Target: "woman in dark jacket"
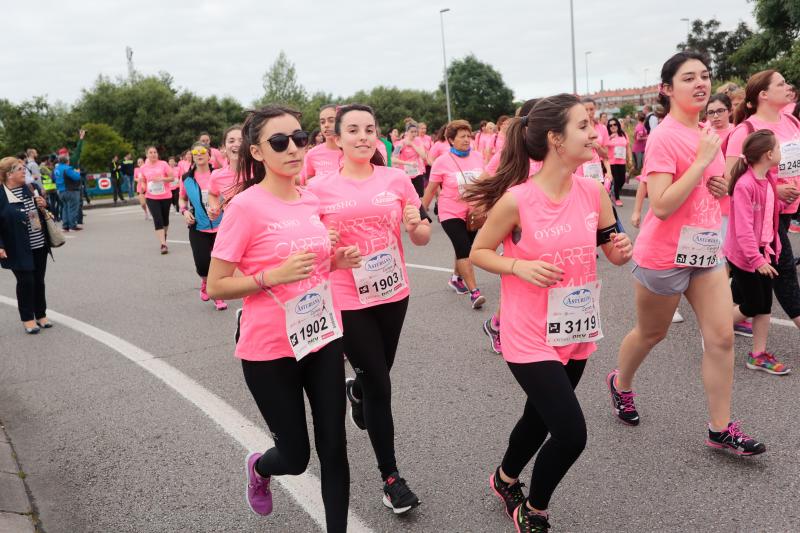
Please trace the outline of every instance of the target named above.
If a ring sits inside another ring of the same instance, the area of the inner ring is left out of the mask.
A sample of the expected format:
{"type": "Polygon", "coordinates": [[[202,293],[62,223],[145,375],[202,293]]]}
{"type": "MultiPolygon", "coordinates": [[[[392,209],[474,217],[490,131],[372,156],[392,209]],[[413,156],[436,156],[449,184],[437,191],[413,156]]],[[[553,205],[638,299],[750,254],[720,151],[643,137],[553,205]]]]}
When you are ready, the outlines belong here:
{"type": "Polygon", "coordinates": [[[25,166],[18,158],[7,157],[0,160],[0,266],[13,272],[17,280],[16,292],[20,317],[27,333],[32,334],[38,333],[40,329],[53,326],[46,316],[45,277],[47,255],[50,251],[50,239],[47,230],[45,214],[46,202],[41,196],[35,196],[25,184],[25,166]]]}

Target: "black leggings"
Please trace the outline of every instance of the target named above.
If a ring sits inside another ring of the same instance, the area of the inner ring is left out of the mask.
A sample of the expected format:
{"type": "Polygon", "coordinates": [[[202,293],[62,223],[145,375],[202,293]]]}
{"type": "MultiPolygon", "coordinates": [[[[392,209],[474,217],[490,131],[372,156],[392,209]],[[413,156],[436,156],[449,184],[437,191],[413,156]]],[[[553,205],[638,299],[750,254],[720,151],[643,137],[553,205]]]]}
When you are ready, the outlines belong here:
{"type": "Polygon", "coordinates": [[[465,220],[455,218],[442,221],[441,224],[443,229],[451,241],[454,251],[457,260],[469,258],[471,247],[478,232],[472,232],[467,230],[467,225],[465,220]]]}
{"type": "Polygon", "coordinates": [[[528,501],[535,509],[546,510],[553,492],[563,477],[585,448],[587,437],[586,425],[582,411],[574,390],[580,380],[586,364],[585,360],[570,360],[566,366],[554,361],[547,361],[525,364],[508,363],[512,373],[527,395],[524,412],[511,433],[508,447],[502,462],[503,473],[512,478],[517,478],[523,469],[539,450],[534,463],[528,501]],[[542,446],[549,432],[550,438],[542,446]]]}
{"type": "Polygon", "coordinates": [[[780,275],[773,280],[773,287],[776,298],[790,319],[794,319],[800,315],[800,286],[798,282],[797,266],[795,262],[794,255],[788,235],[788,230],[793,214],[780,214],[779,235],[782,248],[778,261],[777,270],[780,275]]]}
{"type": "Polygon", "coordinates": [[[270,361],[242,361],[245,381],[274,439],[275,445],[264,453],[254,467],[261,476],[286,475],[299,475],[306,470],[310,457],[310,448],[303,392],[308,396],[313,421],[315,446],[320,461],[322,498],[325,507],[327,532],[346,532],[349,497],[349,472],[344,424],[345,413],[344,366],[342,356],[342,340],[338,339],[299,361],[286,357],[270,361]]]}
{"type": "Polygon", "coordinates": [[[610,164],[611,173],[613,178],[613,191],[615,199],[619,200],[621,191],[625,183],[626,165],[622,164],[610,164]]]}
{"type": "Polygon", "coordinates": [[[46,317],[45,275],[46,271],[47,252],[45,248],[32,249],[34,271],[12,270],[17,280],[16,293],[20,320],[24,322],[46,317]]]}
{"type": "Polygon", "coordinates": [[[412,185],[421,199],[424,194],[425,184],[425,175],[423,174],[415,177],[411,179],[412,185]]]}
{"type": "Polygon", "coordinates": [[[146,198],[146,204],[151,215],[154,223],[155,230],[158,230],[168,228],[171,203],[171,199],[161,199],[159,200],[146,198]]]}
{"type": "Polygon", "coordinates": [[[358,310],[342,311],[342,318],[344,334],[344,351],[356,373],[356,380],[353,393],[357,397],[362,398],[365,423],[378,463],[378,467],[384,480],[397,469],[394,444],[394,429],[391,405],[391,385],[390,374],[408,306],[409,298],[395,302],[382,304],[358,310]]]}
{"type": "Polygon", "coordinates": [[[171,201],[172,205],[175,209],[176,213],[179,213],[179,188],[178,190],[177,188],[172,190],[172,196],[171,201]]]}
{"type": "Polygon", "coordinates": [[[189,241],[193,256],[197,274],[204,278],[208,276],[212,250],[215,242],[216,233],[198,231],[193,227],[189,227],[189,241]]]}

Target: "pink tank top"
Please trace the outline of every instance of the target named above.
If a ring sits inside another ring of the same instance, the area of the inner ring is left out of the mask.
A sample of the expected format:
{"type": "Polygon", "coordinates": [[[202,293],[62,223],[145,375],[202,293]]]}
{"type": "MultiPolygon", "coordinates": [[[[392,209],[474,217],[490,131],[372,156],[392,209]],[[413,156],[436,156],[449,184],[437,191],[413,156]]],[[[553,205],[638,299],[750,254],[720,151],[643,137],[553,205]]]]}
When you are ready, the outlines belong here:
{"type": "MultiPolygon", "coordinates": [[[[504,256],[524,260],[539,260],[556,265],[564,271],[564,280],[553,287],[579,286],[596,281],[596,234],[600,209],[600,190],[594,180],[573,175],[571,191],[559,204],[551,201],[532,179],[509,189],[517,201],[522,232],[517,240],[512,232],[503,242],[504,256]]],[[[547,333],[548,289],[541,288],[510,274],[501,276],[501,295],[504,318],[501,323],[504,360],[513,363],[528,363],[546,361],[558,361],[565,365],[570,359],[587,359],[596,349],[596,343],[580,343],[563,346],[549,346],[546,341],[547,333]]]]}

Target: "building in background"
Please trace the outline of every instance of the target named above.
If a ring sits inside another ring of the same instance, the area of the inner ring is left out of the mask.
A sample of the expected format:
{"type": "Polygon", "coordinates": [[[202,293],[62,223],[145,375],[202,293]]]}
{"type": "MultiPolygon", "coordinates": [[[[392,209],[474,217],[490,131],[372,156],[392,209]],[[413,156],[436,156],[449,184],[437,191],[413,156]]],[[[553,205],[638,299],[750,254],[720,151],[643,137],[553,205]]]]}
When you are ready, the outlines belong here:
{"type": "Polygon", "coordinates": [[[658,85],[652,85],[644,87],[609,90],[602,90],[588,95],[597,102],[598,112],[606,112],[612,115],[618,113],[621,106],[628,104],[633,105],[637,110],[641,110],[644,105],[654,105],[658,103],[658,85]]]}

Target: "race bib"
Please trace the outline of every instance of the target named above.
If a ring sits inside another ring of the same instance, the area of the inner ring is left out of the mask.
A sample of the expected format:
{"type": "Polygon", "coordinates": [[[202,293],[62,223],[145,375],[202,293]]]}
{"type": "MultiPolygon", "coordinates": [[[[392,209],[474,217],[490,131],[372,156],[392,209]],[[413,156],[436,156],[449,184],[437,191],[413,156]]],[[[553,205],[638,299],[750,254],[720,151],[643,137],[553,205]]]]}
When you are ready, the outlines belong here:
{"type": "Polygon", "coordinates": [[[176,178],[171,181],[171,186],[174,187],[178,187],[179,185],[179,180],[180,179],[176,178]]]}
{"type": "Polygon", "coordinates": [[[614,159],[620,159],[625,160],[626,158],[627,153],[626,146],[614,146],[614,159]]]}
{"type": "Polygon", "coordinates": [[[785,179],[793,177],[800,176],[800,140],[793,140],[781,144],[781,158],[779,166],[778,178],[785,179]]]}
{"type": "Polygon", "coordinates": [[[405,164],[404,167],[405,173],[410,177],[415,177],[419,175],[418,166],[415,164],[405,164]]]}
{"type": "Polygon", "coordinates": [[[355,283],[358,293],[359,301],[363,304],[386,300],[394,296],[406,288],[407,284],[404,278],[399,250],[395,244],[389,247],[375,252],[364,259],[361,266],[352,270],[355,283]]]}
{"type": "Polygon", "coordinates": [[[339,338],[343,335],[334,310],[332,294],[327,281],[290,300],[284,306],[286,325],[286,333],[295,357],[298,361],[310,353],[339,338]]]}
{"type": "Polygon", "coordinates": [[[581,286],[571,287],[552,288],[548,290],[547,325],[546,343],[550,346],[564,346],[579,343],[593,342],[603,338],[600,320],[600,301],[601,281],[594,281],[581,286]]]}
{"type": "Polygon", "coordinates": [[[40,218],[36,209],[28,212],[28,217],[29,223],[31,227],[34,231],[41,231],[42,227],[40,218]]]}
{"type": "Polygon", "coordinates": [[[165,191],[165,186],[163,181],[148,181],[147,185],[147,189],[150,194],[163,194],[165,191]]]}
{"type": "Polygon", "coordinates": [[[457,186],[458,185],[459,196],[463,196],[466,190],[466,187],[476,182],[480,176],[482,172],[474,170],[469,171],[459,172],[456,173],[457,186]]]}
{"type": "Polygon", "coordinates": [[[602,183],[604,180],[604,175],[602,166],[602,162],[587,162],[582,165],[582,168],[584,176],[598,180],[602,183]]]}
{"type": "Polygon", "coordinates": [[[674,262],[676,266],[687,266],[705,268],[716,266],[719,262],[718,256],[721,245],[720,231],[711,229],[691,226],[682,226],[675,258],[674,262]]]}
{"type": "Polygon", "coordinates": [[[209,195],[209,191],[207,190],[201,190],[201,198],[202,204],[205,210],[208,211],[209,209],[209,201],[208,203],[209,195]]]}

